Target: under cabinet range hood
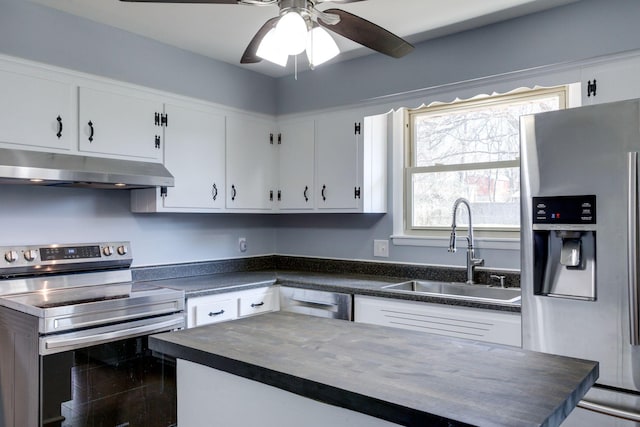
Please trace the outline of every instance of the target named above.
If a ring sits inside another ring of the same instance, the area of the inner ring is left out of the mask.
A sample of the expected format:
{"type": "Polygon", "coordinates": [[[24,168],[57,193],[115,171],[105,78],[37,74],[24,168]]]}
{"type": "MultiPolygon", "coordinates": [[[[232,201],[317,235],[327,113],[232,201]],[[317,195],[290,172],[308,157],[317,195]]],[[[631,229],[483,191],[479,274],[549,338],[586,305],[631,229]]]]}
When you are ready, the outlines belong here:
{"type": "Polygon", "coordinates": [[[168,170],[160,163],[91,157],[86,156],[0,148],[0,184],[26,184],[52,186],[67,186],[112,189],[129,189],[174,186],[174,178],[168,170]]]}

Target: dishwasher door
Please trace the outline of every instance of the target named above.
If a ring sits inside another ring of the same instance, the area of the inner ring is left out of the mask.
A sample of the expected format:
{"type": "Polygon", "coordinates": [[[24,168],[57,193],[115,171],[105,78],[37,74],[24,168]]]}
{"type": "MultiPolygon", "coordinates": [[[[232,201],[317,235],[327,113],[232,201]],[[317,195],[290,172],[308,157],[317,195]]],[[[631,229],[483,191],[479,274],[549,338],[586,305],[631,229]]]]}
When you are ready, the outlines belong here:
{"type": "Polygon", "coordinates": [[[320,317],[340,319],[352,321],[353,312],[353,299],[351,294],[338,293],[332,292],[280,286],[280,305],[281,311],[303,314],[320,317]]]}

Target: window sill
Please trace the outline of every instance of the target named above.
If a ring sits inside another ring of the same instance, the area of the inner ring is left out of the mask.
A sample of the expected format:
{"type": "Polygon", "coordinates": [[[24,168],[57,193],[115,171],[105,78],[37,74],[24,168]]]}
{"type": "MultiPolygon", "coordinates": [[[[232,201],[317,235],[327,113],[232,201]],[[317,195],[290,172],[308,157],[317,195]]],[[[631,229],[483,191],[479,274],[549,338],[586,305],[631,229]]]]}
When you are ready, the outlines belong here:
{"type": "MultiPolygon", "coordinates": [[[[393,244],[397,246],[435,247],[442,248],[448,247],[449,243],[449,237],[423,236],[401,235],[392,235],[390,238],[393,244]]],[[[478,237],[474,239],[478,249],[516,250],[520,250],[520,238],[504,238],[482,237],[478,237]]]]}

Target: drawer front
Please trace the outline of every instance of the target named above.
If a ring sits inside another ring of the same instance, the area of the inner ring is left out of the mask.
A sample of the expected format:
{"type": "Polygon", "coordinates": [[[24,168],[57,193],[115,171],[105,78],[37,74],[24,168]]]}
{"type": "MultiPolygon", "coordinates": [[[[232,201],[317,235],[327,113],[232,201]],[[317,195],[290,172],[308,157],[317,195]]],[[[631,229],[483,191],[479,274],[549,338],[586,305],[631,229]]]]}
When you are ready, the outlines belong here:
{"type": "Polygon", "coordinates": [[[278,310],[279,310],[279,302],[277,296],[276,288],[270,288],[255,292],[247,293],[246,295],[242,295],[239,299],[239,316],[245,316],[278,310]]]}
{"type": "Polygon", "coordinates": [[[191,326],[197,326],[235,319],[237,316],[237,298],[231,298],[229,299],[198,303],[194,308],[195,314],[195,324],[191,326]]]}

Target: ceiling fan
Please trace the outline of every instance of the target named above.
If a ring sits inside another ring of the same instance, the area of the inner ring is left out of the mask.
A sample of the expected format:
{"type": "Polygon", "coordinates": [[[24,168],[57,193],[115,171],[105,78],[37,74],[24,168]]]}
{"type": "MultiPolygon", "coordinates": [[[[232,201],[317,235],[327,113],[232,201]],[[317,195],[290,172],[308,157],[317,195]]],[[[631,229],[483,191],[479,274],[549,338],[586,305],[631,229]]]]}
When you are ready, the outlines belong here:
{"type": "Polygon", "coordinates": [[[243,64],[257,63],[264,59],[285,67],[290,54],[294,56],[306,51],[310,67],[323,63],[337,55],[339,50],[334,40],[324,28],[373,50],[395,58],[400,58],[412,51],[414,46],[385,29],[365,19],[340,9],[332,8],[321,11],[315,5],[328,2],[345,4],[365,0],[119,0],[126,2],[181,3],[216,4],[234,4],[263,6],[276,5],[280,8],[279,16],[269,19],[257,32],[247,47],[240,61],[243,64]]]}

